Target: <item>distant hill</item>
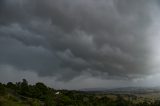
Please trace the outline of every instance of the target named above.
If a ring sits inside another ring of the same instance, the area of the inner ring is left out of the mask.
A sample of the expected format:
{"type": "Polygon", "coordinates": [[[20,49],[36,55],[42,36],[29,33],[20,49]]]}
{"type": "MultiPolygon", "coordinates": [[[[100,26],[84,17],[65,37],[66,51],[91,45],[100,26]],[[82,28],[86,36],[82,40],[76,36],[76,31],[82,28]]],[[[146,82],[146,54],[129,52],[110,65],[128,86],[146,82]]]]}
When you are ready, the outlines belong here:
{"type": "Polygon", "coordinates": [[[89,88],[81,89],[81,91],[90,92],[95,92],[110,93],[128,93],[132,94],[133,92],[133,94],[138,93],[136,94],[143,93],[151,93],[160,92],[160,87],[122,87],[118,88],[111,88],[113,89],[105,88],[89,88]]]}

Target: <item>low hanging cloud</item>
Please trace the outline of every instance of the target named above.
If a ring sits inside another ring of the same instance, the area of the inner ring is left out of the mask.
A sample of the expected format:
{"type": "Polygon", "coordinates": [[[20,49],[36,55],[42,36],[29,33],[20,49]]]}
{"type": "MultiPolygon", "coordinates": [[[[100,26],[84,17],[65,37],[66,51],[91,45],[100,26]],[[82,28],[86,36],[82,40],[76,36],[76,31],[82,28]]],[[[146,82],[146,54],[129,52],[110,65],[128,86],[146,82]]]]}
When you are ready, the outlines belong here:
{"type": "Polygon", "coordinates": [[[153,67],[149,66],[149,61],[151,54],[150,44],[147,39],[151,36],[148,32],[152,25],[156,16],[154,16],[159,7],[158,1],[154,0],[151,1],[147,0],[142,0],[138,1],[132,0],[93,0],[32,0],[1,0],[0,3],[0,65],[6,65],[16,67],[16,69],[25,71],[29,70],[32,72],[36,73],[41,77],[47,77],[52,76],[62,81],[68,81],[80,76],[84,73],[89,73],[95,77],[100,77],[103,79],[133,79],[151,74],[153,67]]]}

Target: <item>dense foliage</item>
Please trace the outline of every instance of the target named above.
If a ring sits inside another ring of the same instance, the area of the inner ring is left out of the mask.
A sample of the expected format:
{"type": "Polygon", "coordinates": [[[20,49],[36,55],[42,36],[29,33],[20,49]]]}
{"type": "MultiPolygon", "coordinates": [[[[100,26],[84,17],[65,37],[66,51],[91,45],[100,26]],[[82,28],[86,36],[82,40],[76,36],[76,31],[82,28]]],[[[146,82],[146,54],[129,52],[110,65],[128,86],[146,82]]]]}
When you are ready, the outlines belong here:
{"type": "Polygon", "coordinates": [[[136,97],[130,97],[128,94],[128,98],[132,98],[130,99],[126,99],[121,95],[116,95],[116,98],[110,98],[105,95],[99,95],[92,93],[85,92],[79,91],[60,90],[56,90],[48,87],[44,84],[40,82],[39,82],[34,85],[29,85],[27,81],[28,80],[23,79],[23,80],[24,81],[15,83],[9,82],[6,84],[1,84],[0,82],[0,106],[44,106],[160,106],[160,101],[148,102],[149,101],[133,102],[133,99],[136,99],[136,97]]]}

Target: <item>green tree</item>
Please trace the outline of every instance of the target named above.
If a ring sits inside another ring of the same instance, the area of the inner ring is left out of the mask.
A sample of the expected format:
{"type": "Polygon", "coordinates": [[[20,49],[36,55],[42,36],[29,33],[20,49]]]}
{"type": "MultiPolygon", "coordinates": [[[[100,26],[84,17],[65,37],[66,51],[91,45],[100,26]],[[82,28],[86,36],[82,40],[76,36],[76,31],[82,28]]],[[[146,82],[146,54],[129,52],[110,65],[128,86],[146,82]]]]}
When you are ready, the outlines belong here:
{"type": "Polygon", "coordinates": [[[6,86],[8,88],[15,90],[16,89],[16,85],[11,82],[8,82],[6,86]]]}
{"type": "Polygon", "coordinates": [[[40,82],[38,82],[37,84],[36,82],[36,86],[35,84],[36,88],[37,88],[43,92],[46,92],[48,89],[46,85],[40,82]]]}
{"type": "Polygon", "coordinates": [[[0,83],[0,95],[3,95],[1,96],[5,95],[6,91],[6,90],[3,84],[0,83]]]}
{"type": "Polygon", "coordinates": [[[23,80],[20,87],[20,93],[23,95],[29,95],[29,90],[28,83],[26,79],[23,79],[23,80]]]}

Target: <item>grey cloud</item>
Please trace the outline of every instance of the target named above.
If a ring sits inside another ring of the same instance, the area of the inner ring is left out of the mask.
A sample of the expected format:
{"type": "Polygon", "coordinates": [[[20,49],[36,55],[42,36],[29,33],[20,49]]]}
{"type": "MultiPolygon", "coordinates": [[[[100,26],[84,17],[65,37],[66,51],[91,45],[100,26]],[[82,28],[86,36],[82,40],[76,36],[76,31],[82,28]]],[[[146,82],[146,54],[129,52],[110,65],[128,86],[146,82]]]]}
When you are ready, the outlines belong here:
{"type": "Polygon", "coordinates": [[[45,75],[45,74],[50,75],[48,74],[52,74],[51,69],[56,69],[56,64],[58,64],[58,61],[54,55],[44,48],[40,47],[40,46],[38,47],[26,46],[16,40],[8,38],[0,37],[1,51],[1,55],[0,59],[1,61],[0,63],[3,64],[10,64],[19,68],[22,69],[39,70],[40,74],[45,75]],[[47,73],[46,72],[47,70],[47,73]]]}
{"type": "Polygon", "coordinates": [[[42,76],[58,76],[62,80],[71,79],[78,76],[82,73],[88,70],[95,77],[97,72],[107,75],[102,78],[117,77],[133,79],[140,74],[144,75],[149,73],[148,69],[150,69],[147,62],[150,54],[150,51],[147,45],[147,36],[146,31],[152,22],[152,6],[158,6],[156,0],[151,1],[147,0],[143,0],[137,1],[133,0],[127,1],[129,0],[98,0],[100,1],[92,0],[43,0],[14,0],[14,2],[10,0],[1,0],[0,3],[0,64],[8,64],[17,68],[35,71],[37,73],[42,76]]]}

